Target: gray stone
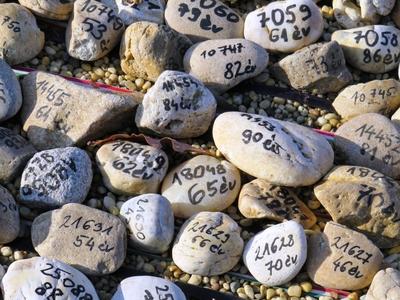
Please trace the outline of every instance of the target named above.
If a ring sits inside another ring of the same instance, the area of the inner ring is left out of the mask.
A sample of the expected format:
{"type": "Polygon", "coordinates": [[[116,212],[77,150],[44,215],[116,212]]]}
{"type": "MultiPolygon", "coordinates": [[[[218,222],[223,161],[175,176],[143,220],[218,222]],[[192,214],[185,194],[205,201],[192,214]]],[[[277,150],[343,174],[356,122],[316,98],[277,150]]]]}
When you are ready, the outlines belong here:
{"type": "Polygon", "coordinates": [[[77,299],[78,295],[82,299],[100,300],[93,285],[86,276],[74,268],[60,261],[43,257],[34,257],[27,259],[19,260],[12,263],[9,267],[2,281],[1,287],[3,292],[4,300],[16,300],[39,299],[52,299],[49,297],[62,297],[62,299],[77,299]]]}
{"type": "Polygon", "coordinates": [[[75,0],[33,0],[35,1],[29,0],[18,0],[20,4],[26,7],[32,11],[36,15],[46,18],[58,20],[68,20],[73,9],[73,4],[75,0]]]}
{"type": "Polygon", "coordinates": [[[0,4],[0,20],[2,20],[0,27],[0,58],[4,59],[8,64],[13,65],[20,64],[33,58],[39,54],[44,45],[44,34],[37,25],[36,20],[32,13],[27,9],[19,4],[11,3],[7,3],[3,4],[0,4]]]}
{"type": "Polygon", "coordinates": [[[90,159],[85,151],[75,147],[68,147],[66,148],[58,148],[39,152],[35,154],[26,166],[21,178],[20,201],[27,205],[32,207],[53,208],[61,206],[68,203],[82,203],[89,191],[92,180],[92,168],[90,159]]]}
{"type": "Polygon", "coordinates": [[[347,68],[343,52],[337,42],[334,41],[326,43],[319,43],[311,45],[297,51],[291,55],[287,56],[273,66],[272,73],[274,77],[289,84],[295,89],[313,91],[322,94],[333,92],[337,92],[352,81],[352,75],[347,68]]]}
{"type": "Polygon", "coordinates": [[[103,177],[103,181],[106,187],[116,194],[134,195],[136,194],[157,193],[161,183],[165,176],[168,168],[168,157],[165,152],[159,149],[149,146],[127,141],[120,140],[103,145],[96,153],[96,158],[97,164],[103,177]]]}
{"type": "Polygon", "coordinates": [[[172,257],[175,264],[183,271],[190,274],[205,276],[219,275],[228,272],[239,262],[243,249],[244,243],[240,235],[240,228],[237,223],[226,214],[218,212],[200,212],[189,219],[183,224],[176,238],[172,251],[172,257]]]}
{"type": "Polygon", "coordinates": [[[19,233],[20,225],[20,220],[19,211],[15,201],[12,195],[8,190],[1,186],[0,187],[0,207],[1,211],[0,218],[0,244],[5,244],[11,242],[16,239],[19,233]]]}
{"type": "Polygon", "coordinates": [[[4,183],[8,183],[14,180],[17,176],[21,174],[27,162],[36,152],[35,148],[26,140],[21,136],[15,133],[7,128],[0,127],[0,182],[4,183]]]}
{"type": "Polygon", "coordinates": [[[188,38],[165,25],[142,21],[133,23],[126,29],[121,42],[120,51],[121,67],[124,72],[134,77],[143,78],[149,80],[155,81],[162,72],[166,70],[183,70],[183,56],[186,51],[192,44],[188,38]]]}
{"type": "Polygon", "coordinates": [[[83,61],[94,61],[108,54],[119,42],[125,27],[123,21],[118,17],[113,9],[95,0],[75,0],[74,5],[73,12],[66,31],[65,38],[67,51],[70,56],[83,61]]]}
{"type": "Polygon", "coordinates": [[[148,299],[157,299],[186,300],[185,296],[181,289],[175,284],[165,279],[157,277],[149,276],[134,276],[122,280],[117,289],[111,300],[139,300],[138,295],[144,295],[151,298],[148,299]]]}
{"type": "Polygon", "coordinates": [[[141,131],[148,132],[161,136],[167,136],[175,138],[190,138],[200,136],[206,132],[214,118],[216,110],[217,103],[212,93],[205,87],[203,83],[196,78],[183,72],[173,71],[164,71],[158,78],[154,85],[145,95],[142,102],[138,107],[135,118],[136,125],[141,131]]]}
{"type": "Polygon", "coordinates": [[[23,130],[26,131],[29,139],[38,150],[76,145],[83,145],[89,140],[98,138],[115,130],[122,128],[131,120],[136,106],[142,96],[138,93],[117,93],[107,90],[84,85],[68,81],[62,77],[42,72],[32,72],[24,78],[22,83],[24,99],[21,115],[23,123],[23,130]]]}
{"type": "Polygon", "coordinates": [[[290,186],[294,187],[311,185],[315,183],[332,168],[334,154],[332,148],[327,140],[310,129],[296,124],[258,115],[238,112],[228,112],[220,115],[215,119],[213,130],[214,143],[224,156],[238,168],[254,177],[266,180],[277,185],[290,186]]]}
{"type": "Polygon", "coordinates": [[[388,268],[378,272],[374,277],[367,294],[365,300],[395,300],[399,299],[400,295],[400,272],[392,268],[388,268]]]}
{"type": "Polygon", "coordinates": [[[222,40],[208,40],[194,45],[185,53],[184,60],[184,65],[185,71],[202,81],[207,87],[217,94],[219,94],[235,86],[245,80],[256,76],[266,69],[269,58],[268,53],[260,46],[253,42],[242,39],[226,39],[222,40]]]}
{"type": "Polygon", "coordinates": [[[212,1],[211,3],[203,0],[168,0],[165,12],[165,20],[168,25],[175,30],[189,37],[194,42],[202,41],[208,39],[218,39],[241,38],[243,37],[243,32],[244,22],[240,15],[219,0],[212,1]]]}
{"type": "Polygon", "coordinates": [[[31,236],[33,245],[36,251],[42,256],[59,260],[72,266],[89,275],[102,275],[115,272],[122,264],[125,258],[127,242],[125,225],[119,218],[103,211],[79,204],[66,204],[60,209],[50,211],[42,214],[35,218],[32,224],[31,236]]]}
{"type": "Polygon", "coordinates": [[[168,250],[169,246],[173,239],[174,233],[174,217],[172,207],[167,198],[157,194],[145,194],[130,199],[123,204],[120,210],[120,214],[125,222],[130,233],[129,236],[129,240],[134,247],[140,248],[146,251],[157,253],[162,253],[168,250]]]}
{"type": "Polygon", "coordinates": [[[352,229],[360,231],[373,241],[380,248],[390,248],[400,244],[400,218],[399,214],[400,208],[400,186],[395,180],[369,168],[353,166],[340,166],[335,168],[329,173],[315,186],[314,191],[315,195],[331,216],[334,221],[347,226],[352,229]]]}
{"type": "Polygon", "coordinates": [[[8,64],[2,59],[0,59],[0,122],[9,119],[17,114],[22,104],[22,94],[20,85],[17,78],[15,74],[8,64]]]}
{"type": "Polygon", "coordinates": [[[320,8],[311,0],[287,0],[285,1],[277,1],[271,2],[267,5],[249,13],[246,18],[244,28],[244,37],[247,39],[257,43],[263,47],[271,51],[277,51],[286,53],[295,51],[313,43],[319,39],[323,32],[324,23],[320,8]]]}
{"type": "Polygon", "coordinates": [[[400,146],[400,128],[394,122],[382,115],[374,113],[369,113],[360,115],[344,123],[336,132],[334,143],[337,158],[342,164],[346,164],[367,167],[378,171],[386,175],[395,179],[400,178],[400,146]]]}

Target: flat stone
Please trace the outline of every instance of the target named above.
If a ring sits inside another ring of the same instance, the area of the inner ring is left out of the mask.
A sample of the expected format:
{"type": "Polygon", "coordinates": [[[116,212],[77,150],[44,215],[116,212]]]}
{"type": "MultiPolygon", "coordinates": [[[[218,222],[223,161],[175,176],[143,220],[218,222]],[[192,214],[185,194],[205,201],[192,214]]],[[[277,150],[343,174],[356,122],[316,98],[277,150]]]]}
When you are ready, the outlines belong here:
{"type": "Polygon", "coordinates": [[[144,295],[144,297],[148,297],[150,299],[157,299],[186,300],[185,296],[181,289],[175,284],[165,279],[152,276],[134,276],[122,280],[117,289],[111,300],[132,300],[137,299],[138,295],[144,295]]]}
{"type": "Polygon", "coordinates": [[[0,186],[0,207],[1,211],[0,218],[0,244],[4,244],[9,243],[16,239],[18,237],[20,226],[20,220],[19,211],[16,203],[11,193],[4,187],[0,186]]]}
{"type": "Polygon", "coordinates": [[[94,61],[108,54],[119,42],[125,28],[123,21],[118,17],[113,9],[95,0],[75,0],[74,5],[73,12],[67,27],[65,36],[65,40],[67,51],[70,56],[83,61],[94,61]]]}
{"type": "Polygon", "coordinates": [[[62,299],[77,299],[78,296],[82,299],[100,300],[93,285],[86,276],[74,268],[60,261],[43,257],[34,257],[27,259],[19,260],[12,263],[9,267],[2,281],[2,288],[4,300],[42,299],[46,299],[50,297],[62,297],[62,299]]]}
{"type": "Polygon", "coordinates": [[[275,286],[285,284],[295,277],[299,273],[307,258],[307,240],[302,226],[293,221],[289,221],[276,225],[272,226],[260,232],[250,239],[244,250],[243,256],[243,260],[250,273],[260,282],[269,286],[275,286]]]}
{"type": "Polygon", "coordinates": [[[348,164],[366,167],[376,170],[386,175],[395,179],[400,178],[400,152],[398,152],[400,141],[400,134],[399,129],[394,122],[382,115],[374,113],[369,113],[360,115],[346,122],[336,131],[336,135],[334,141],[335,150],[337,154],[337,158],[344,164],[348,164]]]}
{"type": "Polygon", "coordinates": [[[0,59],[0,122],[7,120],[16,115],[21,107],[22,103],[22,94],[20,85],[18,80],[15,74],[9,65],[2,59],[0,59]]]}
{"type": "Polygon", "coordinates": [[[269,58],[268,54],[262,47],[255,43],[242,39],[226,39],[222,40],[210,40],[198,43],[194,45],[185,53],[184,60],[184,65],[185,71],[199,79],[216,94],[220,94],[233,87],[245,80],[256,76],[266,69],[269,58]]]}
{"type": "Polygon", "coordinates": [[[215,119],[213,130],[213,136],[216,146],[227,159],[237,167],[248,174],[257,178],[264,179],[274,184],[295,187],[312,185],[330,170],[333,165],[333,150],[327,140],[310,129],[296,124],[258,115],[238,112],[228,112],[220,115],[215,119]]]}
{"type": "Polygon", "coordinates": [[[352,229],[361,231],[380,248],[389,248],[400,244],[400,217],[398,213],[400,210],[400,186],[395,180],[369,168],[353,166],[340,166],[334,168],[314,189],[314,193],[318,199],[332,217],[335,222],[345,225],[352,229]]]}
{"type": "Polygon", "coordinates": [[[244,243],[240,235],[240,228],[237,223],[226,214],[219,212],[200,212],[189,219],[183,224],[176,238],[172,251],[172,257],[175,264],[183,271],[190,274],[205,276],[219,275],[230,271],[239,261],[242,254],[244,243]]]}
{"type": "Polygon", "coordinates": [[[365,83],[348,86],[338,94],[333,103],[335,109],[343,118],[348,119],[352,118],[365,113],[379,113],[389,117],[400,105],[400,84],[397,80],[391,79],[385,80],[375,80],[365,83]]]}
{"type": "Polygon", "coordinates": [[[129,241],[134,246],[153,253],[162,253],[168,250],[169,246],[173,239],[174,233],[174,217],[172,207],[167,198],[157,194],[145,194],[130,199],[123,204],[120,210],[120,214],[125,222],[130,233],[129,236],[129,241]]]}
{"type": "Polygon", "coordinates": [[[103,211],[79,204],[66,204],[62,208],[43,213],[35,218],[32,224],[31,235],[33,246],[40,256],[57,259],[72,266],[89,275],[103,275],[115,272],[122,264],[126,255],[127,242],[125,225],[119,218],[103,211]]]}
{"type": "Polygon", "coordinates": [[[183,70],[183,56],[186,51],[192,44],[190,40],[184,35],[177,32],[166,25],[162,25],[150,22],[140,21],[132,24],[127,28],[122,38],[120,49],[121,68],[125,73],[130,75],[135,78],[142,78],[147,80],[156,81],[162,72],[166,70],[183,70]]]}
{"type": "Polygon", "coordinates": [[[34,14],[44,18],[52,19],[57,20],[68,20],[73,9],[73,4],[75,0],[38,0],[34,1],[28,0],[18,0],[20,4],[26,7],[31,10],[34,14]]]}
{"type": "Polygon", "coordinates": [[[175,138],[190,138],[199,136],[205,133],[208,129],[215,116],[217,103],[211,91],[198,79],[186,73],[177,71],[164,71],[158,78],[154,85],[145,95],[142,102],[138,107],[135,118],[136,125],[142,131],[161,136],[167,136],[175,138]]]}
{"type": "Polygon", "coordinates": [[[15,178],[21,174],[27,162],[36,152],[35,148],[25,139],[8,128],[0,127],[0,182],[6,183],[12,182],[15,178]]]}
{"type": "Polygon", "coordinates": [[[393,26],[379,25],[371,25],[352,29],[335,31],[332,35],[332,40],[338,42],[343,49],[347,62],[353,67],[365,72],[374,73],[385,73],[394,69],[399,65],[400,57],[400,49],[399,44],[400,34],[400,30],[393,26]]]}
{"type": "Polygon", "coordinates": [[[169,165],[166,153],[160,149],[157,149],[151,146],[143,145],[128,141],[118,140],[111,143],[106,144],[100,147],[96,154],[96,161],[102,175],[104,184],[108,189],[117,194],[130,195],[150,193],[157,193],[161,183],[165,176],[169,165]]]}
{"type": "Polygon", "coordinates": [[[165,0],[150,0],[136,1],[118,0],[101,0],[101,2],[107,5],[113,9],[122,20],[127,27],[134,22],[145,21],[152,22],[160,24],[164,24],[164,20],[165,0]]]}
{"type": "Polygon", "coordinates": [[[346,63],[342,49],[336,41],[325,43],[319,43],[308,46],[299,50],[292,54],[287,56],[274,65],[271,71],[274,77],[289,84],[294,88],[300,90],[316,91],[318,93],[323,94],[331,92],[337,92],[347,85],[353,80],[352,75],[346,66],[346,63]]]}
{"type": "Polygon", "coordinates": [[[391,268],[386,268],[388,269],[381,270],[374,276],[373,280],[366,296],[365,300],[395,300],[399,299],[400,295],[400,273],[398,270],[391,268]]]}
{"type": "Polygon", "coordinates": [[[203,41],[209,39],[218,39],[241,38],[243,37],[243,32],[244,22],[240,15],[229,7],[220,1],[216,0],[210,2],[199,0],[168,0],[165,12],[165,20],[168,25],[175,30],[187,36],[194,42],[203,41]]]}
{"type": "Polygon", "coordinates": [[[261,179],[256,179],[242,186],[238,201],[238,207],[242,215],[251,219],[255,218],[256,219],[264,218],[280,222],[287,220],[293,220],[300,224],[307,229],[312,227],[316,223],[317,219],[313,212],[301,201],[292,189],[272,184],[265,180],[261,179]]]}
{"type": "Polygon", "coordinates": [[[121,128],[132,119],[135,107],[142,97],[139,93],[115,93],[105,89],[97,88],[68,81],[62,77],[42,72],[32,72],[23,79],[22,83],[24,100],[21,113],[23,128],[29,139],[36,148],[41,150],[45,149],[78,145],[85,145],[87,141],[98,138],[121,128]]]}
{"type": "Polygon", "coordinates": [[[233,165],[225,160],[219,160],[211,156],[203,155],[199,155],[178,165],[168,173],[163,182],[162,187],[162,195],[171,202],[175,217],[188,218],[199,212],[205,211],[216,212],[224,210],[234,202],[239,192],[241,184],[241,180],[239,170],[233,165]]]}
{"type": "Polygon", "coordinates": [[[323,32],[323,18],[319,8],[312,0],[288,0],[286,1],[272,2],[265,6],[255,10],[249,13],[246,18],[244,28],[244,35],[246,39],[257,43],[268,50],[288,53],[295,51],[313,43],[319,39],[323,32]]]}
{"type": "Polygon", "coordinates": [[[5,3],[0,5],[0,20],[2,20],[0,27],[0,58],[4,59],[9,65],[16,65],[28,61],[38,55],[44,46],[44,34],[37,25],[36,20],[32,13],[24,7],[15,3],[5,3]]]}
{"type": "Polygon", "coordinates": [[[26,166],[22,175],[20,193],[20,201],[25,204],[32,207],[47,208],[52,208],[59,207],[68,203],[82,203],[88,194],[91,184],[93,175],[92,170],[91,161],[87,153],[79,148],[75,147],[68,147],[66,148],[59,148],[38,152],[32,157],[26,166]]]}
{"type": "Polygon", "coordinates": [[[310,236],[308,249],[307,272],[310,278],[316,283],[326,288],[342,289],[347,290],[358,290],[368,286],[371,282],[374,276],[379,270],[383,259],[383,255],[377,247],[361,233],[351,230],[346,227],[333,222],[328,222],[325,227],[323,233],[314,234],[310,236]]]}

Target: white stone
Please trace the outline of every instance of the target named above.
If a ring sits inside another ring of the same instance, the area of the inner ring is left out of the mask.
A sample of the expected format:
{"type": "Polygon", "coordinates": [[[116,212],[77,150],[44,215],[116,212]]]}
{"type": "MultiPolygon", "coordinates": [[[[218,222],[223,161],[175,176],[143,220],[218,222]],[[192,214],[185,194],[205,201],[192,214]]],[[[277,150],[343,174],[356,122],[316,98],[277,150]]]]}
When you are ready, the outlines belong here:
{"type": "Polygon", "coordinates": [[[206,132],[215,116],[217,103],[213,95],[208,88],[205,87],[203,83],[196,78],[183,72],[173,71],[164,71],[158,78],[154,85],[145,95],[143,101],[138,107],[135,118],[136,124],[140,130],[163,136],[167,136],[175,138],[188,138],[200,136],[206,132]]]}
{"type": "Polygon", "coordinates": [[[388,72],[394,69],[398,66],[400,59],[400,49],[399,45],[400,35],[400,30],[393,26],[381,25],[372,25],[352,29],[335,31],[332,35],[332,40],[337,41],[343,49],[347,63],[362,71],[372,73],[383,73],[388,72]]]}
{"type": "Polygon", "coordinates": [[[20,201],[29,206],[45,208],[53,208],[61,206],[67,203],[82,203],[89,191],[92,180],[92,168],[90,159],[87,153],[79,148],[73,147],[66,148],[59,148],[38,152],[32,157],[26,166],[21,178],[20,201]]]}
{"type": "Polygon", "coordinates": [[[8,190],[1,186],[0,187],[0,208],[1,212],[0,217],[0,244],[5,244],[11,242],[16,239],[19,233],[20,227],[20,217],[18,207],[12,195],[8,190]]]}
{"type": "Polygon", "coordinates": [[[194,42],[210,39],[220,39],[239,38],[243,37],[243,30],[244,22],[240,15],[219,0],[206,1],[202,0],[168,0],[165,12],[165,18],[166,24],[175,30],[187,36],[194,42]]]}
{"type": "Polygon", "coordinates": [[[20,85],[18,80],[15,74],[9,65],[2,59],[0,59],[0,122],[9,119],[17,114],[22,104],[22,94],[20,85]]]}
{"type": "Polygon", "coordinates": [[[58,20],[68,20],[72,11],[73,7],[74,0],[33,0],[35,1],[29,0],[18,0],[20,4],[28,8],[35,14],[42,17],[47,18],[58,20]]]}
{"type": "Polygon", "coordinates": [[[371,1],[369,0],[354,1],[350,0],[332,0],[332,6],[335,19],[341,26],[348,29],[355,28],[378,23],[380,18],[376,13],[366,15],[365,12],[362,14],[361,7],[357,4],[363,2],[363,8],[365,11],[365,7],[364,3],[371,1]]]}
{"type": "Polygon", "coordinates": [[[111,143],[106,144],[100,147],[96,154],[97,164],[101,172],[105,186],[113,192],[117,194],[134,195],[134,194],[157,193],[161,183],[165,176],[169,165],[166,153],[160,149],[157,149],[151,146],[143,145],[128,141],[118,140],[111,143]]]}
{"type": "Polygon", "coordinates": [[[399,299],[400,295],[400,272],[397,270],[392,268],[388,268],[378,272],[374,277],[367,294],[365,300],[395,300],[399,299]]]}
{"type": "Polygon", "coordinates": [[[229,271],[239,262],[243,249],[243,241],[240,235],[240,228],[237,223],[226,214],[218,212],[200,212],[189,219],[183,224],[176,238],[172,251],[172,257],[175,264],[183,271],[190,274],[206,276],[220,275],[229,271]]]}
{"type": "Polygon", "coordinates": [[[243,255],[243,260],[250,273],[260,282],[269,286],[275,286],[285,284],[295,277],[299,273],[307,258],[307,241],[303,227],[294,221],[289,221],[267,228],[253,237],[246,245],[243,255]]]}
{"type": "Polygon", "coordinates": [[[156,194],[145,194],[130,199],[123,204],[120,210],[120,214],[125,222],[130,233],[129,236],[129,240],[133,245],[134,247],[138,247],[146,251],[158,253],[162,253],[168,250],[174,234],[174,217],[171,205],[166,197],[156,194]]]}
{"type": "Polygon", "coordinates": [[[269,59],[268,53],[262,47],[255,43],[244,39],[222,39],[217,40],[210,40],[198,43],[189,48],[184,57],[184,70],[202,81],[205,85],[216,93],[219,94],[235,86],[245,80],[257,76],[267,67],[269,59]]]}
{"type": "Polygon", "coordinates": [[[259,115],[236,112],[228,112],[220,115],[215,119],[213,130],[213,136],[215,144],[225,157],[238,168],[252,176],[266,180],[277,185],[290,186],[305,186],[312,185],[332,168],[334,155],[332,148],[327,140],[310,129],[290,122],[286,122],[259,115]]]}
{"type": "Polygon", "coordinates": [[[323,18],[319,8],[312,0],[289,0],[285,1],[274,1],[267,5],[249,13],[246,18],[244,28],[244,34],[245,38],[257,43],[268,50],[282,52],[293,52],[317,41],[322,34],[323,30],[323,18]]]}
{"type": "Polygon", "coordinates": [[[241,184],[241,180],[239,170],[233,165],[225,160],[221,161],[211,156],[203,155],[199,155],[178,165],[168,173],[162,184],[162,195],[171,202],[175,217],[187,218],[199,212],[206,211],[222,211],[231,205],[235,200],[239,192],[241,184]]]}
{"type": "Polygon", "coordinates": [[[165,279],[160,278],[151,276],[134,276],[122,280],[111,300],[140,300],[145,299],[186,300],[185,296],[181,289],[175,284],[165,279]]]}
{"type": "Polygon", "coordinates": [[[4,300],[32,300],[60,298],[65,299],[82,299],[99,300],[95,288],[86,276],[72,267],[60,261],[43,257],[33,257],[35,258],[26,259],[13,262],[9,267],[3,279],[1,284],[4,300]]]}

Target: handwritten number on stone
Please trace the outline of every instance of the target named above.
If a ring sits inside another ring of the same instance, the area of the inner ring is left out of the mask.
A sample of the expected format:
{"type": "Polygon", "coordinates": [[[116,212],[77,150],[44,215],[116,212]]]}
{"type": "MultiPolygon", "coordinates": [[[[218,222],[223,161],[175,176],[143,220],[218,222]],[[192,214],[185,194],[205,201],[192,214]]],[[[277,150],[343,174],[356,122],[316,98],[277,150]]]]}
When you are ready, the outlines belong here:
{"type": "Polygon", "coordinates": [[[98,40],[102,39],[103,37],[103,33],[107,31],[107,26],[98,21],[94,19],[87,17],[82,23],[88,26],[87,29],[84,29],[85,32],[90,32],[93,37],[98,40]],[[96,26],[96,30],[94,30],[95,24],[96,26]]]}

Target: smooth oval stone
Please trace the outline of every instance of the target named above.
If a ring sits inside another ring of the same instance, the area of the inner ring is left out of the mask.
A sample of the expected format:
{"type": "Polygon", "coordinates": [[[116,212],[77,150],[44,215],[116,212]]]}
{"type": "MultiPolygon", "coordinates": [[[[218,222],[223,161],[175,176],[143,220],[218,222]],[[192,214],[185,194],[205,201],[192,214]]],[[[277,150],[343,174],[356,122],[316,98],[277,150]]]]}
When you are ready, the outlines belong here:
{"type": "Polygon", "coordinates": [[[400,83],[393,79],[389,79],[385,80],[375,80],[365,83],[349,86],[340,92],[333,102],[334,109],[344,118],[349,119],[365,113],[378,113],[389,116],[400,106],[400,83]]]}
{"type": "Polygon", "coordinates": [[[325,227],[323,233],[314,234],[310,236],[308,249],[307,272],[310,278],[316,283],[327,288],[331,288],[349,290],[357,290],[368,286],[380,268],[383,259],[383,255],[377,247],[361,233],[352,230],[342,225],[332,222],[328,222],[325,227]]]}
{"type": "Polygon", "coordinates": [[[274,77],[289,84],[296,89],[301,90],[317,91],[322,94],[330,92],[337,92],[352,81],[352,75],[346,66],[346,63],[342,49],[336,41],[325,43],[319,43],[308,46],[301,49],[292,54],[287,56],[273,66],[272,71],[274,77]]]}
{"type": "Polygon", "coordinates": [[[243,171],[257,178],[265,179],[274,184],[286,186],[303,186],[312,185],[328,172],[333,165],[333,151],[327,140],[310,129],[289,122],[281,121],[259,115],[236,112],[227,112],[218,116],[214,123],[213,132],[214,141],[217,147],[228,160],[243,171]]]}
{"type": "Polygon", "coordinates": [[[168,25],[175,30],[187,36],[194,42],[210,39],[220,39],[239,38],[243,37],[243,32],[244,22],[240,15],[224,4],[220,1],[216,0],[207,1],[203,0],[168,0],[165,12],[165,20],[168,25]]]}
{"type": "Polygon", "coordinates": [[[43,257],[34,257],[27,259],[19,260],[12,263],[9,267],[2,281],[2,287],[4,300],[47,299],[54,299],[51,297],[66,299],[81,299],[100,300],[94,287],[88,278],[83,274],[74,268],[60,261],[43,257]]]}
{"type": "Polygon", "coordinates": [[[145,0],[141,1],[113,0],[101,0],[101,2],[107,5],[113,9],[127,26],[135,22],[144,21],[152,22],[160,24],[164,24],[164,20],[165,0],[145,0]]]}
{"type": "Polygon", "coordinates": [[[130,199],[123,204],[120,210],[120,214],[125,222],[130,233],[129,236],[129,240],[134,246],[150,252],[162,253],[168,250],[174,234],[174,217],[172,207],[167,198],[157,194],[145,194],[130,199]]]}
{"type": "Polygon", "coordinates": [[[332,0],[332,6],[333,10],[335,19],[341,26],[348,29],[360,27],[368,25],[377,24],[380,18],[379,15],[374,12],[370,11],[371,13],[367,15],[365,12],[366,4],[371,3],[371,0],[356,1],[342,0],[332,0]]]}
{"type": "Polygon", "coordinates": [[[317,41],[322,34],[323,30],[323,18],[319,8],[312,0],[288,0],[286,1],[276,1],[249,13],[246,18],[244,28],[244,34],[245,38],[254,42],[271,51],[288,52],[293,52],[317,41]]]}
{"type": "Polygon", "coordinates": [[[185,296],[181,289],[175,284],[168,280],[156,277],[150,276],[134,276],[122,280],[117,289],[111,300],[142,300],[143,296],[147,299],[155,299],[186,300],[185,296]]]}
{"type": "Polygon", "coordinates": [[[205,85],[216,93],[219,94],[235,86],[245,80],[257,76],[267,67],[269,58],[268,53],[260,46],[253,42],[242,39],[226,39],[222,40],[211,40],[198,43],[194,45],[185,53],[184,60],[184,70],[202,81],[205,85]]]}
{"type": "Polygon", "coordinates": [[[0,58],[4,59],[8,64],[13,65],[20,64],[33,58],[39,54],[44,45],[44,34],[37,25],[35,18],[29,10],[19,4],[11,3],[6,3],[4,4],[0,4],[0,20],[3,20],[0,24],[0,58]]]}
{"type": "Polygon", "coordinates": [[[374,73],[383,73],[388,72],[394,69],[399,65],[400,57],[400,49],[399,44],[400,34],[400,30],[392,26],[380,25],[373,25],[352,29],[335,31],[332,35],[332,40],[337,41],[343,49],[347,62],[354,67],[365,72],[374,73]]]}
{"type": "Polygon", "coordinates": [[[111,143],[106,144],[100,147],[96,154],[96,158],[97,164],[101,172],[105,186],[113,192],[117,194],[133,195],[136,194],[155,193],[159,191],[160,185],[168,169],[168,158],[165,152],[151,146],[143,145],[128,141],[118,140],[111,143]]]}
{"type": "Polygon", "coordinates": [[[138,107],[135,118],[136,125],[142,131],[162,136],[167,136],[175,138],[188,138],[200,136],[206,132],[215,116],[217,103],[212,93],[205,87],[203,83],[196,78],[186,73],[175,71],[164,71],[158,78],[154,85],[145,95],[142,102],[138,107]]]}
{"type": "Polygon", "coordinates": [[[43,213],[35,218],[32,224],[31,232],[32,244],[39,255],[60,260],[80,270],[86,274],[93,275],[102,275],[115,272],[122,264],[126,255],[126,249],[127,243],[125,226],[119,218],[103,211],[80,204],[66,204],[62,208],[43,213]]]}
{"type": "Polygon", "coordinates": [[[20,85],[18,80],[15,74],[9,65],[2,59],[0,59],[0,122],[9,119],[17,114],[22,104],[22,94],[20,85]]]}
{"type": "Polygon", "coordinates": [[[141,21],[131,24],[126,30],[121,41],[120,51],[121,67],[124,72],[135,78],[143,78],[147,80],[156,81],[160,74],[166,70],[183,70],[183,57],[186,51],[192,44],[190,40],[185,35],[181,34],[167,26],[149,22],[141,21]]]}
{"type": "Polygon", "coordinates": [[[25,139],[8,128],[0,127],[0,182],[4,183],[8,183],[14,180],[17,176],[21,174],[27,162],[36,152],[35,148],[25,139]]]}
{"type": "Polygon", "coordinates": [[[361,231],[368,237],[380,248],[386,248],[393,247],[400,244],[400,186],[395,180],[369,168],[353,166],[340,166],[335,168],[322,179],[314,189],[314,193],[318,199],[332,217],[334,221],[347,226],[352,229],[361,231]]]}
{"type": "Polygon", "coordinates": [[[35,14],[42,17],[51,19],[60,20],[68,20],[73,9],[73,4],[75,0],[37,0],[33,1],[29,0],[18,0],[20,4],[28,8],[35,14]]]}
{"type": "Polygon", "coordinates": [[[317,219],[313,212],[300,200],[292,189],[272,184],[265,180],[261,179],[256,179],[242,186],[238,201],[238,207],[242,215],[248,218],[264,218],[280,222],[287,220],[293,220],[300,224],[307,229],[312,227],[316,223],[317,219]]]}
{"type": "Polygon", "coordinates": [[[386,268],[388,269],[381,270],[375,275],[371,284],[368,290],[365,300],[395,300],[399,299],[400,293],[400,273],[398,270],[391,268],[386,268]]]}
{"type": "Polygon", "coordinates": [[[125,28],[122,20],[118,17],[113,9],[95,0],[76,0],[74,3],[73,13],[68,24],[65,37],[67,51],[70,56],[83,61],[94,61],[108,54],[119,42],[125,28]]]}
{"type": "Polygon", "coordinates": [[[272,226],[255,235],[246,245],[243,255],[243,260],[250,273],[260,282],[269,286],[274,286],[284,284],[288,282],[292,279],[299,273],[307,258],[307,240],[302,226],[293,221],[289,221],[276,225],[272,226]]]}
{"type": "Polygon", "coordinates": [[[243,249],[244,243],[240,235],[241,230],[237,223],[226,214],[218,212],[200,212],[189,219],[183,224],[177,236],[172,249],[172,257],[175,264],[183,271],[190,274],[194,274],[204,276],[220,275],[229,271],[239,262],[243,249]]]}
{"type": "Polygon", "coordinates": [[[22,84],[24,99],[21,114],[23,129],[34,146],[39,149],[45,149],[71,146],[77,144],[83,147],[90,140],[103,137],[107,134],[119,129],[125,128],[126,124],[130,123],[137,104],[142,98],[139,92],[119,93],[101,88],[96,88],[67,80],[59,76],[43,72],[33,72],[24,77],[22,84]]]}
{"type": "Polygon", "coordinates": [[[162,195],[171,202],[175,217],[188,218],[199,212],[206,211],[222,211],[231,205],[235,200],[239,192],[241,184],[241,180],[239,170],[233,165],[225,160],[221,161],[211,156],[203,155],[199,155],[178,165],[168,173],[163,182],[162,187],[162,195]]]}
{"type": "Polygon", "coordinates": [[[19,211],[16,203],[11,193],[4,187],[0,186],[0,207],[1,211],[0,218],[0,244],[5,244],[11,242],[16,239],[19,233],[20,225],[20,220],[19,211]]]}
{"type": "Polygon", "coordinates": [[[75,147],[68,147],[66,148],[60,148],[38,152],[31,158],[25,168],[21,178],[20,201],[29,206],[43,208],[53,208],[61,206],[68,203],[79,203],[83,202],[90,189],[93,175],[92,170],[91,161],[88,155],[85,151],[75,147]]]}
{"type": "Polygon", "coordinates": [[[386,175],[395,179],[400,178],[400,136],[399,127],[384,116],[376,113],[369,113],[360,115],[346,122],[336,131],[336,135],[334,140],[334,144],[337,155],[344,164],[348,164],[367,167],[378,171],[386,175]]]}

